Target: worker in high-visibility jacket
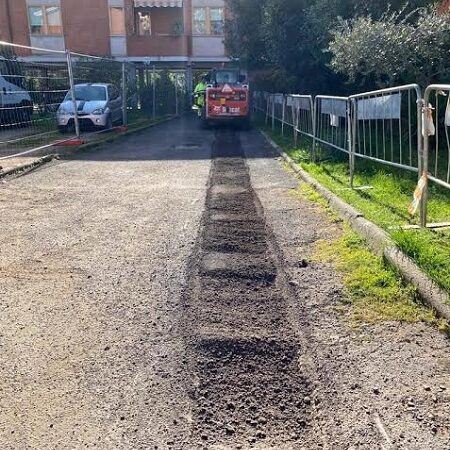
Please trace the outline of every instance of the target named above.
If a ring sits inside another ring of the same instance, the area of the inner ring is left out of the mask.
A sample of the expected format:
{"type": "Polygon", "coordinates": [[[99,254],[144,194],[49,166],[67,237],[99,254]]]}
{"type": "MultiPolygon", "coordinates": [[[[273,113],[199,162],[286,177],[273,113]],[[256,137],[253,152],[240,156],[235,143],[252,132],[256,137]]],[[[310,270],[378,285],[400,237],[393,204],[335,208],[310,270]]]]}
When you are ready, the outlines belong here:
{"type": "Polygon", "coordinates": [[[198,112],[199,116],[201,116],[202,110],[205,105],[205,98],[207,86],[207,80],[204,76],[196,86],[194,92],[195,103],[198,108],[198,112]]]}

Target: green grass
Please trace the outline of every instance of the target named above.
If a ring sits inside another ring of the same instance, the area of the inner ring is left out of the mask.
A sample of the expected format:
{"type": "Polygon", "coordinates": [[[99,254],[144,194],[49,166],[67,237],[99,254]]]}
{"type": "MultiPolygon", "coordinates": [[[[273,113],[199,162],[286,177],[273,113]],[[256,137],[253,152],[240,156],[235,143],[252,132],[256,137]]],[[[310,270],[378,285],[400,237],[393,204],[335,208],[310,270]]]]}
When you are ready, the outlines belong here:
{"type": "MultiPolygon", "coordinates": [[[[318,163],[312,163],[310,156],[311,143],[306,140],[299,139],[297,148],[294,148],[292,136],[288,131],[283,138],[280,131],[263,127],[289,156],[323,185],[360,211],[369,219],[387,231],[402,250],[407,254],[434,280],[450,293],[450,230],[400,230],[394,228],[408,224],[418,224],[418,216],[412,217],[408,214],[408,208],[412,200],[417,181],[417,174],[385,166],[369,161],[357,159],[354,186],[370,186],[372,189],[356,190],[349,189],[348,156],[341,152],[318,149],[318,163]]],[[[428,222],[450,222],[450,191],[430,183],[428,222]]]]}
{"type": "Polygon", "coordinates": [[[404,285],[398,273],[392,268],[385,266],[383,259],[375,255],[369,250],[365,241],[345,225],[342,236],[335,240],[319,241],[313,260],[320,262],[331,262],[336,270],[342,275],[345,288],[345,301],[352,306],[351,311],[352,321],[356,323],[371,323],[380,321],[423,322],[436,323],[434,313],[419,303],[417,293],[413,287],[404,285]]]}
{"type": "MultiPolygon", "coordinates": [[[[344,224],[340,236],[334,239],[317,241],[312,257],[313,261],[323,263],[331,263],[336,271],[341,274],[344,286],[344,303],[350,305],[350,319],[353,324],[381,322],[380,321],[420,322],[435,323],[446,331],[446,325],[445,321],[436,320],[433,312],[422,305],[415,289],[410,285],[405,285],[396,270],[385,265],[383,258],[374,254],[370,251],[366,241],[353,232],[348,225],[344,224]]],[[[331,208],[326,200],[310,186],[303,183],[292,193],[313,202],[326,212],[333,222],[343,223],[331,208]]],[[[343,309],[337,306],[338,311],[343,309]]]]}

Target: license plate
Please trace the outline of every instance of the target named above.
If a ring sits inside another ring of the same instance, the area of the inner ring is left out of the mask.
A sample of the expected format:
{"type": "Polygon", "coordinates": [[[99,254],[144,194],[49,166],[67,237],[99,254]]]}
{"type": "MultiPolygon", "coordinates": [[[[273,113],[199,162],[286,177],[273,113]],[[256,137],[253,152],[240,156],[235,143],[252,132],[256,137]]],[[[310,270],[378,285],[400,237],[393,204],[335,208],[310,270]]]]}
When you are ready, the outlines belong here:
{"type": "Polygon", "coordinates": [[[226,99],[225,98],[221,98],[220,100],[220,104],[223,105],[227,104],[226,103],[226,99]]]}

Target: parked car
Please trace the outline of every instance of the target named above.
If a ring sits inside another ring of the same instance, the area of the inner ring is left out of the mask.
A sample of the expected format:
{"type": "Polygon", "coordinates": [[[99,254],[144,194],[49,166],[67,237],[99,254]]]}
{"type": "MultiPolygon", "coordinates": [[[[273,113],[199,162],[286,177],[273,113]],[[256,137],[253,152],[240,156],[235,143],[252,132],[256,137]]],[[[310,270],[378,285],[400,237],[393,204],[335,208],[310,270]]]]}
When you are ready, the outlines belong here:
{"type": "MultiPolygon", "coordinates": [[[[119,124],[123,122],[122,97],[118,88],[111,84],[97,83],[75,84],[75,96],[80,128],[95,128],[108,129],[112,128],[114,124],[119,124]]],[[[57,111],[57,124],[60,131],[65,132],[74,126],[74,105],[71,91],[69,91],[62,102],[57,111]]]]}
{"type": "Polygon", "coordinates": [[[26,126],[30,124],[31,119],[33,112],[33,103],[30,95],[26,90],[19,86],[8,81],[5,75],[0,74],[0,123],[4,123],[19,126],[26,126]]]}

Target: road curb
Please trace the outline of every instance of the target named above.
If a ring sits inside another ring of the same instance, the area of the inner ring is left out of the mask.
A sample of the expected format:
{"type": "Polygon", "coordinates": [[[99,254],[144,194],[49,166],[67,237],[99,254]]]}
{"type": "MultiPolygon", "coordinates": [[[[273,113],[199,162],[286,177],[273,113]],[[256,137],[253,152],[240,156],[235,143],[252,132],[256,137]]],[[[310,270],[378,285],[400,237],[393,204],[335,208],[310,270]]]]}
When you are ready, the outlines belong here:
{"type": "Polygon", "coordinates": [[[394,242],[386,232],[372,222],[366,219],[364,215],[348,204],[322,185],[293,161],[272,139],[265,131],[259,130],[272,147],[282,156],[296,174],[305,182],[310,185],[327,200],[329,204],[338,214],[341,218],[349,223],[353,230],[366,239],[367,243],[375,253],[384,257],[385,261],[397,270],[405,281],[414,285],[423,301],[436,312],[438,316],[450,321],[449,295],[424,273],[418,265],[408,256],[396,246],[394,242]]]}
{"type": "Polygon", "coordinates": [[[81,145],[69,151],[64,151],[60,153],[46,155],[30,163],[23,164],[11,169],[0,171],[0,179],[10,176],[29,172],[61,156],[74,155],[81,151],[85,151],[96,147],[106,143],[115,141],[119,139],[145,130],[172,120],[179,118],[181,116],[171,116],[149,124],[121,133],[122,134],[107,137],[107,138],[81,145]]]}
{"type": "Polygon", "coordinates": [[[13,168],[5,170],[0,172],[0,179],[10,176],[29,172],[55,159],[59,155],[55,154],[51,154],[40,158],[30,163],[23,164],[13,168]]]}

